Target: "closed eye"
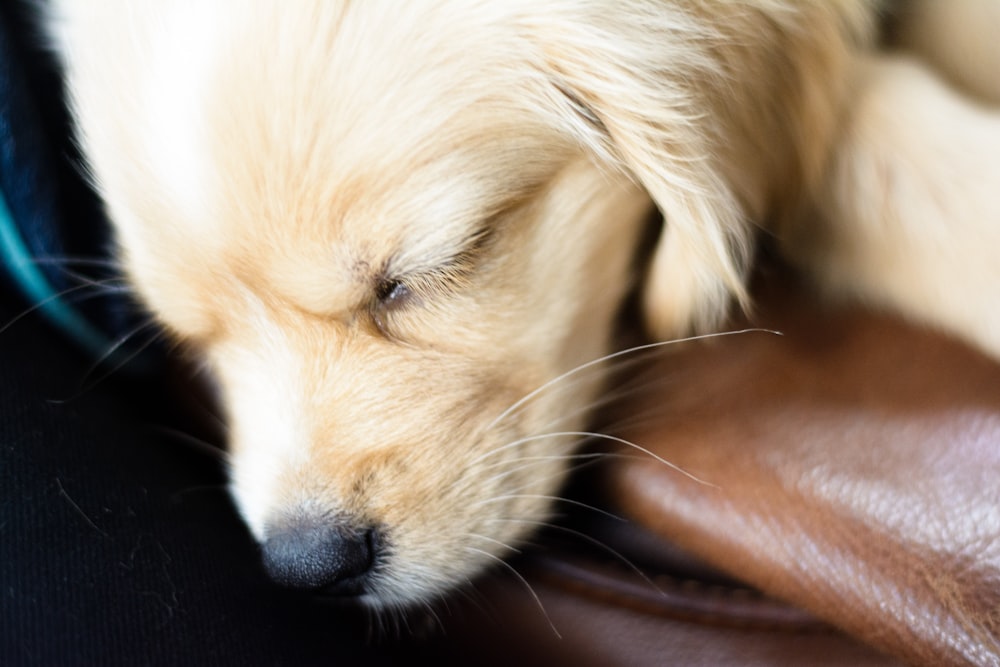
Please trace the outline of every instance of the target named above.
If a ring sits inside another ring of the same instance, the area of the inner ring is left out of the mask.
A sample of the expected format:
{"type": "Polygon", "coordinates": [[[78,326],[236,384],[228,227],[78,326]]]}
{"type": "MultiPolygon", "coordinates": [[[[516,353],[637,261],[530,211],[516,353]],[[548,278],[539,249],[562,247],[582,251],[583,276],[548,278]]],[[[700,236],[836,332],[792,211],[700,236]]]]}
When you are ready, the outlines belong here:
{"type": "Polygon", "coordinates": [[[446,297],[467,287],[480,257],[492,233],[494,220],[490,219],[463,240],[458,250],[445,260],[423,270],[398,275],[386,274],[376,279],[373,287],[374,299],[371,309],[372,320],[379,331],[384,335],[391,337],[391,320],[394,315],[415,307],[446,297]]]}
{"type": "MultiPolygon", "coordinates": [[[[375,280],[374,289],[375,298],[381,307],[395,309],[412,304],[415,300],[435,297],[440,293],[460,288],[469,278],[474,271],[495,229],[495,218],[490,218],[465,237],[450,254],[442,259],[433,260],[423,267],[414,267],[409,270],[388,268],[375,280]]],[[[392,267],[395,262],[390,260],[387,266],[392,267]]]]}

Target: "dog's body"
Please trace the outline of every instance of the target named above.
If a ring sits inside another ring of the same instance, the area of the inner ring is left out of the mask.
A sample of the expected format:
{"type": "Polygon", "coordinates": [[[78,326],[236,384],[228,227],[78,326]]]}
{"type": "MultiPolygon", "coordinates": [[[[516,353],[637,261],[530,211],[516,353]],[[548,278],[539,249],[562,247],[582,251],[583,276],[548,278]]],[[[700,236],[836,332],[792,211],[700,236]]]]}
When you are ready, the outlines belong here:
{"type": "MultiPolygon", "coordinates": [[[[403,604],[435,595],[473,575],[544,520],[567,466],[577,433],[600,386],[599,372],[552,381],[610,350],[615,317],[635,278],[642,278],[646,319],[660,338],[718,326],[731,300],[747,305],[744,283],[756,226],[764,226],[826,286],[887,304],[952,330],[1000,356],[1000,270],[991,256],[1000,245],[1000,223],[989,193],[1000,176],[1000,120],[940,83],[920,67],[875,53],[876,9],[866,0],[612,1],[276,2],[57,1],[52,9],[52,33],[65,62],[82,144],[116,227],[123,260],[138,292],[169,330],[201,354],[221,386],[231,426],[234,495],[275,577],[290,584],[355,592],[372,605],[403,604]],[[632,259],[653,202],[667,220],[645,276],[633,276],[632,259]]],[[[928,12],[914,12],[907,40],[920,46],[928,12]]],[[[955,4],[997,21],[1000,11],[973,0],[955,4]]]]}

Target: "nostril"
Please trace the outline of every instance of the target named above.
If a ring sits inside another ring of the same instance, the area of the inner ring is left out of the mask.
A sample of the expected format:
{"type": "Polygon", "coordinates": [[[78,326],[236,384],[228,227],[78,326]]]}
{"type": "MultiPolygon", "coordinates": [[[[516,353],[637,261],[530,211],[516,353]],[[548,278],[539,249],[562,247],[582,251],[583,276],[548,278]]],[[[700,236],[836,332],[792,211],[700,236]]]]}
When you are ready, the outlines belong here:
{"type": "Polygon", "coordinates": [[[375,530],[357,530],[335,522],[326,517],[289,519],[270,526],[262,546],[264,566],[270,576],[278,583],[295,588],[317,590],[339,594],[357,594],[363,590],[365,576],[371,569],[375,559],[376,543],[375,530]]]}

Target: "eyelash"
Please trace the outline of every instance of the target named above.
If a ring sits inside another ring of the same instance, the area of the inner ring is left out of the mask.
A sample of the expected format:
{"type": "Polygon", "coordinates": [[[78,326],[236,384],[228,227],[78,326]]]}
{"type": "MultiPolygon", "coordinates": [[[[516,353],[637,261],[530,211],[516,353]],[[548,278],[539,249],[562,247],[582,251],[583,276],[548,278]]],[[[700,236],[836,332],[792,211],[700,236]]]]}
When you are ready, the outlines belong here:
{"type": "Polygon", "coordinates": [[[374,301],[372,311],[372,318],[377,328],[385,335],[391,335],[387,315],[421,301],[425,296],[457,288],[465,282],[473,269],[474,259],[489,240],[491,226],[485,226],[470,238],[466,249],[452,258],[446,265],[437,269],[404,278],[394,278],[384,277],[377,280],[374,286],[374,301]]]}
{"type": "Polygon", "coordinates": [[[419,305],[424,298],[438,293],[445,292],[463,277],[459,272],[435,272],[424,275],[413,276],[405,279],[381,279],[376,283],[374,291],[375,300],[371,312],[372,320],[379,331],[385,336],[395,339],[391,318],[394,313],[404,310],[413,305],[419,305]]]}

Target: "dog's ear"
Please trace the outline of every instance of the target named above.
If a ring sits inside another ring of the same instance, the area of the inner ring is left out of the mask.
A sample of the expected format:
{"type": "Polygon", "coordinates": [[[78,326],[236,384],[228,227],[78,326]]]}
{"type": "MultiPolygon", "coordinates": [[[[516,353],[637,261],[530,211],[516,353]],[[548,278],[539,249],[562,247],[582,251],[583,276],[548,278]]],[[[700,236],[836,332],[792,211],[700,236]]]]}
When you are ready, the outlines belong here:
{"type": "Polygon", "coordinates": [[[752,253],[751,231],[747,216],[726,178],[717,168],[719,133],[704,83],[725,78],[708,47],[712,36],[695,20],[663,3],[654,15],[616,9],[599,18],[580,15],[561,21],[557,35],[542,35],[546,72],[561,119],[601,162],[627,172],[645,188],[663,214],[664,223],[644,284],[644,311],[652,334],[664,339],[717,326],[733,299],[746,305],[745,273],[752,253]]]}
{"type": "Polygon", "coordinates": [[[664,338],[712,328],[720,322],[731,302],[749,307],[745,278],[753,253],[754,222],[768,220],[777,236],[821,182],[855,65],[850,55],[874,42],[876,0],[835,0],[735,2],[664,2],[660,0],[622,0],[612,3],[567,0],[553,5],[533,23],[523,26],[536,45],[540,69],[548,83],[547,99],[562,125],[602,163],[627,172],[644,187],[663,213],[664,225],[646,277],[644,301],[646,318],[652,334],[664,338]]]}

